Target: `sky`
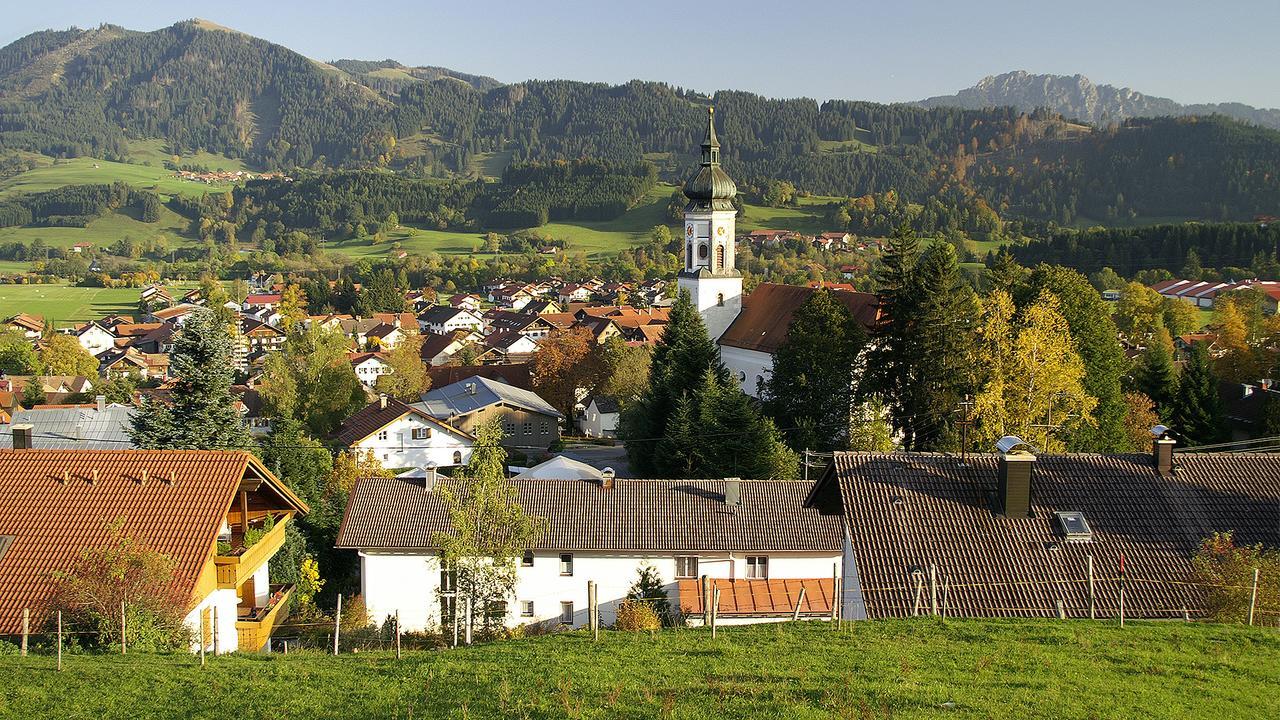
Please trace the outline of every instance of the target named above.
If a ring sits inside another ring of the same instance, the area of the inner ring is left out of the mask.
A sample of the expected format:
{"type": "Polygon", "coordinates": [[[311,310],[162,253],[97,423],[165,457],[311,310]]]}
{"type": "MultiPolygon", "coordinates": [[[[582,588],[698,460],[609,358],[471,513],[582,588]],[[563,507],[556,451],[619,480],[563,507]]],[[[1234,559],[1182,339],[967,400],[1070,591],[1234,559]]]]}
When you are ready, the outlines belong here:
{"type": "Polygon", "coordinates": [[[153,1],[45,0],[8,3],[0,13],[0,46],[36,30],[110,23],[137,30],[151,30],[197,16],[286,46],[318,60],[393,58],[407,65],[436,65],[513,82],[528,79],[567,79],[618,83],[633,79],[662,81],[696,90],[739,89],[774,97],[838,98],[892,102],[953,93],[985,77],[1012,70],[1086,76],[1098,84],[1113,84],[1186,103],[1236,101],[1263,107],[1280,107],[1280,0],[1232,0],[1214,3],[1182,0],[1075,0],[1070,3],[996,0],[918,2],[912,0],[673,2],[667,0],[572,2],[556,0],[359,0],[153,1]]]}

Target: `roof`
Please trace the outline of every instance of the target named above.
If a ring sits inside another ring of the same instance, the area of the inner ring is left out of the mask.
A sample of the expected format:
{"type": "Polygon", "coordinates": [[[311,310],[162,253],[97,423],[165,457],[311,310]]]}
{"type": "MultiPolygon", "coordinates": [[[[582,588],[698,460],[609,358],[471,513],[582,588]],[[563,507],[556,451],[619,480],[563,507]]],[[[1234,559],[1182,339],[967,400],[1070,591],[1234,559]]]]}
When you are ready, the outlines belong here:
{"type": "MultiPolygon", "coordinates": [[[[720,590],[720,600],[717,606],[717,617],[737,616],[742,617],[792,617],[803,590],[803,602],[800,607],[800,616],[830,616],[833,594],[833,582],[831,578],[782,579],[742,579],[712,578],[712,588],[720,590]]],[[[698,615],[704,611],[700,580],[696,579],[680,579],[678,583],[679,607],[687,615],[698,615]]]]}
{"type": "Polygon", "coordinates": [[[431,390],[422,396],[422,402],[415,404],[437,418],[442,419],[466,415],[488,406],[500,403],[562,419],[562,414],[535,393],[486,377],[476,376],[441,388],[431,390]]]}
{"type": "Polygon", "coordinates": [[[269,294],[253,294],[247,295],[244,301],[243,305],[260,305],[277,304],[281,302],[282,298],[282,294],[273,293],[269,294]]]}
{"type": "Polygon", "coordinates": [[[464,308],[454,307],[446,305],[435,305],[425,310],[417,316],[418,320],[426,324],[443,324],[448,322],[459,316],[464,316],[468,319],[479,320],[474,313],[464,308]]]}
{"type": "Polygon", "coordinates": [[[684,184],[684,194],[692,202],[702,202],[728,201],[736,196],[736,183],[720,168],[719,142],[715,132],[714,109],[708,107],[707,133],[702,145],[702,162],[698,171],[684,184]]]}
{"type": "Polygon", "coordinates": [[[109,537],[108,523],[120,519],[150,547],[169,556],[175,563],[174,580],[180,590],[191,594],[238,488],[246,477],[262,481],[286,504],[303,513],[308,509],[250,453],[241,451],[113,450],[0,450],[0,534],[15,537],[0,566],[0,635],[19,632],[23,606],[32,609],[32,622],[39,628],[47,614],[45,604],[54,592],[54,572],[70,568],[85,548],[102,545],[109,537]],[[151,480],[142,483],[144,472],[151,480]]]}
{"type": "Polygon", "coordinates": [[[557,455],[514,476],[514,479],[559,479],[598,480],[603,477],[602,472],[598,469],[587,464],[562,455],[557,455]]]}
{"type": "Polygon", "coordinates": [[[494,379],[515,387],[528,390],[532,387],[530,367],[528,363],[508,363],[510,364],[491,365],[428,366],[432,387],[442,387],[474,377],[482,377],[494,379]]]}
{"type": "Polygon", "coordinates": [[[349,447],[372,435],[406,414],[414,414],[428,423],[464,438],[471,438],[469,434],[444,424],[420,408],[402,402],[393,398],[388,397],[384,408],[381,399],[376,400],[358,411],[344,421],[333,435],[334,439],[349,447]]]}
{"type": "MultiPolygon", "coordinates": [[[[775,353],[786,340],[793,314],[816,292],[815,288],[761,282],[744,301],[742,310],[719,340],[719,344],[771,354],[775,353]]],[[[839,291],[832,290],[832,296],[846,306],[860,325],[868,330],[875,326],[879,313],[878,297],[871,293],[839,291]]]]}
{"type": "Polygon", "coordinates": [[[620,412],[620,404],[616,398],[604,395],[595,395],[587,403],[588,408],[593,402],[600,413],[616,413],[620,412]]]}
{"type": "MultiPolygon", "coordinates": [[[[95,405],[60,408],[36,408],[16,411],[13,416],[13,424],[31,423],[32,427],[32,446],[38,449],[86,449],[123,450],[131,448],[130,423],[135,408],[118,404],[109,404],[100,412],[95,405]]],[[[0,448],[12,448],[12,437],[11,428],[3,428],[4,432],[0,432],[0,448]]]]}
{"type": "Polygon", "coordinates": [[[1088,558],[1093,556],[1099,614],[1114,617],[1118,602],[1120,557],[1124,555],[1131,580],[1126,595],[1126,612],[1136,617],[1181,617],[1183,606],[1196,610],[1201,598],[1194,589],[1181,584],[1189,579],[1192,557],[1202,540],[1216,531],[1234,531],[1237,543],[1280,545],[1280,455],[1178,454],[1173,477],[1161,477],[1148,454],[1105,455],[1085,454],[1039,456],[1033,465],[1032,518],[1014,519],[992,510],[997,481],[997,458],[992,455],[971,456],[964,469],[954,456],[922,453],[836,453],[833,464],[816,485],[809,501],[827,512],[842,511],[848,527],[861,598],[867,617],[910,616],[917,596],[912,573],[936,564],[939,583],[949,583],[948,613],[963,616],[1056,616],[1060,597],[1069,616],[1089,617],[1088,558]],[[1091,542],[1065,542],[1054,519],[1057,511],[1082,512],[1093,533],[1091,542]]]}
{"type": "Polygon", "coordinates": [[[44,324],[43,318],[25,313],[19,313],[8,318],[5,322],[5,324],[18,326],[29,330],[38,332],[43,330],[44,324]]]}
{"type": "MultiPolygon", "coordinates": [[[[843,540],[839,518],[802,507],[808,483],[780,481],[741,481],[741,503],[732,514],[723,501],[725,480],[618,480],[612,489],[603,489],[597,481],[540,479],[513,479],[520,503],[530,515],[548,518],[548,530],[533,549],[591,551],[752,551],[839,552],[843,540]]],[[[408,478],[362,478],[352,493],[336,545],[341,548],[378,549],[429,549],[435,546],[436,533],[450,532],[449,514],[440,493],[408,478]]],[[[443,478],[439,482],[461,487],[460,481],[443,478]]]]}

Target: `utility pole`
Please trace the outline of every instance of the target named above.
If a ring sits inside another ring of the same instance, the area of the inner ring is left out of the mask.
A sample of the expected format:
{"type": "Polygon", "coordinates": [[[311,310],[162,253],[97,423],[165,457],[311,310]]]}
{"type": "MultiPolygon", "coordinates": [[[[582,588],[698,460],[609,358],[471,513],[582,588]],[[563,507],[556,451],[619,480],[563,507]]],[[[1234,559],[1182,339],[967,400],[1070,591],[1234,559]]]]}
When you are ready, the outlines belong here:
{"type": "Polygon", "coordinates": [[[963,403],[961,401],[959,410],[962,414],[962,418],[958,423],[961,429],[961,453],[960,468],[967,467],[967,432],[973,422],[970,416],[970,410],[975,404],[971,399],[970,395],[966,394],[963,403]]]}

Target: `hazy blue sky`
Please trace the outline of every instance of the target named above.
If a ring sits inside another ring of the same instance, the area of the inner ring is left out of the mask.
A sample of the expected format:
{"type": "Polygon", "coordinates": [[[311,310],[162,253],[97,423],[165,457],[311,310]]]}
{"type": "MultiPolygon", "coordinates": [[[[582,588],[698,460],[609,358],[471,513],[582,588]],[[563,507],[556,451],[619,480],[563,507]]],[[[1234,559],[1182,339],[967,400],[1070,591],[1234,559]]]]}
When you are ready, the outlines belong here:
{"type": "Polygon", "coordinates": [[[104,21],[146,31],[198,16],[277,42],[320,60],[393,58],[405,63],[441,65],[508,81],[557,78],[619,82],[634,78],[665,81],[703,91],[732,87],[768,95],[895,101],[951,93],[986,76],[1011,70],[1086,75],[1095,82],[1119,85],[1185,102],[1235,101],[1280,108],[1280,0],[1125,0],[1056,2],[985,0],[841,2],[834,0],[715,3],[703,1],[561,2],[554,0],[435,2],[424,0],[309,0],[101,2],[97,0],[8,1],[0,12],[0,45],[37,29],[94,26],[104,21]]]}

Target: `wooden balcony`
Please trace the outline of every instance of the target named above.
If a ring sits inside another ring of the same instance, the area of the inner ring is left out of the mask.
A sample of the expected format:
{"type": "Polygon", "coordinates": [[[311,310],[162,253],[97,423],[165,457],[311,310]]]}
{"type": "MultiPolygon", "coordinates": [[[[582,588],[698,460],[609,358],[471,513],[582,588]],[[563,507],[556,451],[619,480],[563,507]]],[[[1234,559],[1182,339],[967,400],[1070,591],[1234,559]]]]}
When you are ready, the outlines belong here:
{"type": "Polygon", "coordinates": [[[286,618],[288,602],[295,587],[294,585],[272,585],[271,594],[267,605],[262,607],[242,607],[235,623],[238,637],[238,650],[242,652],[260,652],[266,647],[274,628],[286,618]]]}
{"type": "Polygon", "coordinates": [[[216,567],[218,588],[235,590],[241,586],[282,547],[285,537],[285,528],[289,521],[289,516],[283,516],[276,520],[273,529],[251,546],[244,549],[242,535],[232,535],[232,549],[229,553],[215,555],[214,562],[216,567]]]}

